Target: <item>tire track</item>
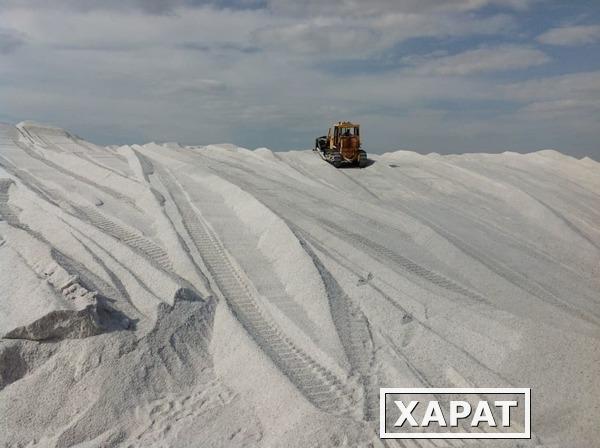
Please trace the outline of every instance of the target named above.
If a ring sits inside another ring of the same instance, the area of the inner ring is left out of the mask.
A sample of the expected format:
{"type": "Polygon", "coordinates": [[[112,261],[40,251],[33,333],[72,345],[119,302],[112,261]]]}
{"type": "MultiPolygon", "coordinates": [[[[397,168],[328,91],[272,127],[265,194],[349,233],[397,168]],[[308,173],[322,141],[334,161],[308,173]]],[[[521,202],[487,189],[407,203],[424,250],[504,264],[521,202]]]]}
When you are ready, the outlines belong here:
{"type": "MultiPolygon", "coordinates": [[[[54,267],[47,265],[29,266],[38,277],[51,285],[55,292],[64,297],[68,303],[82,301],[87,304],[84,309],[76,310],[84,316],[80,334],[91,335],[106,331],[110,331],[130,328],[132,322],[128,316],[113,306],[111,302],[113,298],[118,297],[114,288],[82,265],[76,262],[51,244],[43,235],[21,222],[13,207],[8,204],[10,186],[16,183],[11,179],[0,179],[0,218],[5,220],[8,225],[23,231],[39,242],[49,247],[49,259],[54,262],[54,267]],[[61,271],[67,276],[66,281],[61,271]]],[[[14,336],[20,338],[24,336],[18,327],[10,332],[14,336]]],[[[58,310],[51,316],[53,318],[71,312],[66,310],[58,310]]],[[[28,330],[24,329],[26,339],[32,336],[28,330]]],[[[49,316],[40,317],[37,322],[49,316]]]]}
{"type": "MultiPolygon", "coordinates": [[[[348,271],[354,274],[359,279],[361,275],[343,256],[333,248],[326,249],[323,245],[323,241],[318,240],[313,236],[309,235],[303,231],[299,230],[298,231],[304,234],[306,239],[310,240],[312,245],[318,248],[319,251],[335,261],[338,264],[348,271]]],[[[413,320],[413,315],[403,306],[387,294],[379,287],[375,285],[373,281],[370,281],[364,284],[366,284],[375,291],[400,313],[402,316],[402,325],[407,324],[413,320]]],[[[401,295],[408,295],[405,291],[398,290],[397,288],[381,279],[377,280],[382,283],[387,286],[386,287],[394,289],[401,295]]],[[[418,301],[415,297],[409,296],[413,301],[418,302],[418,301]]]]}
{"type": "MultiPolygon", "coordinates": [[[[63,222],[65,226],[70,228],[70,232],[74,239],[78,241],[82,246],[105,271],[114,283],[114,286],[120,294],[125,303],[132,308],[135,314],[144,318],[148,318],[149,314],[136,305],[132,297],[124,283],[120,280],[114,272],[108,268],[106,261],[110,261],[124,270],[131,279],[146,293],[158,303],[162,301],[152,290],[140,276],[96,241],[88,237],[82,230],[59,218],[63,222]]],[[[189,287],[184,282],[181,287],[189,287]]]]}
{"type": "Polygon", "coordinates": [[[161,169],[162,176],[155,170],[153,160],[136,150],[132,149],[133,152],[140,164],[143,176],[150,190],[154,196],[160,207],[162,212],[172,227],[183,250],[186,254],[194,269],[205,286],[209,286],[209,281],[201,267],[190,250],[190,246],[180,231],[174,216],[167,211],[166,206],[166,197],[156,188],[166,189],[165,184],[162,180],[166,175],[161,169]]]}
{"type": "MultiPolygon", "coordinates": [[[[15,139],[12,140],[14,144],[28,155],[44,164],[50,168],[75,179],[89,186],[91,186],[109,195],[118,200],[126,202],[137,210],[139,210],[133,199],[109,187],[98,184],[86,177],[82,176],[67,169],[38,154],[26,144],[15,139]]],[[[16,131],[24,135],[20,129],[15,128],[16,131]]]]}
{"type": "Polygon", "coordinates": [[[56,190],[46,187],[33,176],[26,171],[19,169],[12,163],[0,155],[0,166],[12,175],[16,177],[34,193],[44,200],[56,206],[60,206],[58,202],[56,190]]]}
{"type": "MultiPolygon", "coordinates": [[[[375,291],[391,306],[401,313],[401,325],[416,324],[432,337],[436,339],[436,343],[446,345],[446,350],[455,351],[454,356],[466,358],[459,363],[455,367],[463,371],[467,369],[464,366],[471,363],[481,369],[497,378],[500,384],[512,385],[511,381],[501,375],[496,371],[477,358],[463,347],[455,343],[445,335],[432,327],[427,320],[411,313],[394,299],[387,294],[375,284],[375,280],[380,281],[389,287],[397,290],[401,296],[407,293],[399,290],[380,279],[376,278],[366,284],[375,291]]],[[[431,382],[417,366],[401,351],[401,347],[386,334],[379,331],[380,335],[389,345],[399,358],[401,360],[406,363],[407,368],[421,381],[424,387],[432,387],[431,382]]],[[[305,234],[312,245],[349,271],[359,276],[348,264],[344,256],[336,252],[332,253],[330,249],[326,249],[321,243],[313,237],[305,234]]],[[[417,298],[409,296],[415,302],[417,298]]],[[[384,381],[384,377],[379,380],[384,381]]]]}
{"type": "Polygon", "coordinates": [[[249,281],[231,258],[214,232],[194,210],[184,192],[170,174],[165,173],[161,179],[171,196],[180,214],[186,230],[199,251],[216,285],[236,317],[252,338],[282,372],[314,406],[329,413],[349,415],[354,413],[353,390],[329,370],[319,364],[292,342],[258,303],[249,281]]]}
{"type": "Polygon", "coordinates": [[[600,245],[589,236],[580,228],[565,216],[565,214],[556,209],[552,207],[547,203],[536,197],[531,195],[534,199],[538,201],[541,205],[547,208],[557,219],[561,221],[571,230],[580,237],[597,249],[600,250],[600,245]]]}
{"type": "MultiPolygon", "coordinates": [[[[335,235],[343,235],[352,243],[358,242],[365,248],[367,252],[386,259],[393,262],[407,272],[439,287],[479,302],[488,302],[485,298],[479,294],[466,288],[442,275],[426,268],[405,257],[358,234],[350,232],[333,222],[316,215],[303,208],[302,214],[311,218],[330,228],[335,235]]],[[[256,186],[238,179],[232,179],[224,173],[217,169],[216,172],[247,191],[252,192],[260,197],[262,202],[267,205],[273,203],[256,186]]],[[[310,196],[307,192],[298,190],[284,183],[269,179],[268,181],[276,184],[278,188],[290,191],[295,195],[310,196]]],[[[297,211],[297,204],[288,203],[284,198],[280,198],[279,205],[287,203],[290,211],[297,211]]],[[[206,159],[219,164],[225,163],[203,156],[206,159]]],[[[247,166],[244,171],[254,173],[247,166]]],[[[257,178],[264,179],[264,175],[257,174],[257,178]]],[[[343,209],[345,213],[355,213],[347,209],[343,209]]],[[[370,219],[365,217],[366,221],[370,219]]]]}
{"type": "MultiPolygon", "coordinates": [[[[109,235],[124,243],[156,264],[163,269],[172,272],[173,268],[168,254],[162,247],[135,231],[113,221],[93,207],[76,204],[63,197],[59,192],[45,187],[42,183],[24,171],[20,170],[13,173],[28,187],[43,198],[79,219],[83,219],[109,235]]],[[[0,179],[0,214],[5,215],[14,222],[14,225],[21,225],[13,209],[6,203],[8,199],[8,189],[13,181],[9,179],[0,179]]],[[[12,171],[13,166],[6,166],[12,171]]]]}
{"type": "MultiPolygon", "coordinates": [[[[283,198],[277,198],[280,199],[279,204],[273,204],[273,198],[268,195],[258,187],[251,184],[240,179],[230,179],[230,181],[244,189],[258,196],[263,203],[271,208],[279,209],[281,213],[281,206],[285,205],[285,215],[288,219],[288,226],[297,228],[301,232],[305,231],[298,228],[303,226],[300,223],[304,221],[308,218],[312,220],[319,220],[319,217],[311,213],[303,207],[301,213],[298,209],[298,204],[293,204],[283,198]],[[292,225],[289,221],[297,223],[297,225],[292,225]]],[[[381,290],[374,285],[370,285],[391,305],[398,309],[401,313],[402,317],[402,323],[404,324],[416,321],[418,325],[431,334],[441,342],[449,344],[449,348],[457,350],[457,354],[468,357],[469,361],[488,372],[497,375],[495,371],[461,347],[450,341],[442,334],[433,329],[430,325],[414,316],[403,307],[395,300],[388,296],[381,290]]],[[[372,246],[377,246],[386,258],[396,259],[402,262],[410,261],[405,257],[401,257],[389,250],[379,245],[374,244],[369,240],[359,235],[359,240],[368,252],[373,254],[372,246]]],[[[458,291],[475,295],[477,303],[485,299],[477,296],[472,292],[467,290],[456,283],[452,282],[450,288],[456,284],[458,291]]],[[[414,274],[432,272],[425,269],[421,271],[418,270],[420,266],[413,262],[408,264],[408,268],[415,268],[416,273],[414,274]]],[[[355,236],[344,230],[347,235],[348,240],[355,244],[356,240],[351,239],[355,236]]],[[[215,170],[216,174],[228,178],[227,173],[222,173],[221,170],[215,170]]],[[[338,235],[336,229],[330,229],[332,234],[338,235]]],[[[437,274],[436,280],[443,278],[441,275],[437,274]]],[[[508,384],[508,381],[504,378],[500,377],[501,380],[508,384]]],[[[203,157],[201,157],[209,163],[210,159],[203,157]]],[[[376,258],[382,258],[380,253],[378,257],[375,252],[376,258]]],[[[313,238],[310,236],[309,241],[313,242],[313,238]]]]}
{"type": "MultiPolygon", "coordinates": [[[[138,313],[143,315],[133,302],[128,292],[126,287],[119,277],[112,271],[101,257],[97,254],[86,244],[74,234],[77,230],[73,229],[72,235],[74,239],[80,243],[84,249],[93,259],[106,273],[109,277],[112,283],[112,285],[105,282],[97,277],[96,284],[102,284],[103,291],[110,291],[111,295],[110,297],[120,297],[138,313]]],[[[130,271],[129,271],[131,276],[135,275],[130,271]]],[[[141,285],[145,286],[136,278],[141,285]]],[[[65,225],[69,225],[66,222],[65,225]]]]}
{"type": "MultiPolygon", "coordinates": [[[[268,176],[266,172],[252,169],[249,165],[238,164],[233,158],[226,161],[215,158],[214,154],[208,155],[196,151],[191,160],[202,160],[202,165],[224,179],[255,196],[266,206],[272,210],[280,210],[282,205],[287,208],[286,212],[298,214],[299,201],[290,201],[289,197],[300,198],[309,202],[302,208],[302,214],[315,218],[309,211],[322,204],[323,197],[312,193],[307,189],[302,189],[297,186],[286,183],[268,176]],[[254,183],[256,179],[270,183],[272,187],[261,186],[254,183]],[[240,173],[237,177],[231,174],[236,171],[240,173]],[[290,194],[281,194],[286,191],[290,194]]],[[[409,234],[397,228],[373,219],[369,216],[359,213],[355,210],[341,205],[334,200],[327,204],[331,210],[336,210],[343,216],[358,219],[371,229],[377,229],[383,232],[394,232],[397,238],[408,240],[412,239],[409,234]]],[[[181,150],[177,150],[179,154],[190,156],[181,150]]]]}
{"type": "MultiPolygon", "coordinates": [[[[303,247],[312,258],[325,284],[331,308],[332,316],[347,357],[354,371],[360,376],[365,396],[364,410],[366,420],[373,421],[379,419],[379,389],[381,381],[380,375],[375,371],[374,347],[369,323],[367,318],[353,303],[330,272],[325,268],[318,257],[307,243],[302,238],[298,237],[303,247]]],[[[426,377],[396,345],[387,334],[382,336],[399,359],[405,362],[407,367],[422,383],[424,387],[433,387],[426,377]]],[[[440,402],[445,403],[443,397],[436,397],[440,402]]],[[[477,443],[474,441],[466,441],[467,444],[477,443]]],[[[469,428],[464,428],[465,431],[470,432],[469,428]]],[[[444,444],[440,446],[453,446],[444,444]]]]}
{"type": "Polygon", "coordinates": [[[82,206],[71,204],[71,207],[80,214],[80,218],[84,218],[96,227],[120,241],[124,243],[154,262],[167,271],[172,272],[173,268],[168,254],[163,248],[152,241],[133,231],[111,220],[91,206],[82,206]]]}
{"type": "Polygon", "coordinates": [[[423,222],[440,235],[464,253],[510,283],[534,297],[558,308],[574,317],[595,325],[599,325],[600,320],[600,316],[596,313],[592,311],[584,311],[575,307],[571,304],[550,291],[543,285],[533,279],[529,279],[526,275],[519,272],[507,265],[492,258],[457,236],[445,230],[423,214],[401,207],[406,214],[423,222]]]}
{"type": "Polygon", "coordinates": [[[469,290],[455,282],[440,274],[430,270],[395,252],[359,234],[354,233],[347,230],[333,222],[316,216],[311,216],[330,230],[336,235],[341,235],[353,243],[359,243],[367,252],[391,261],[407,272],[439,287],[472,299],[479,302],[488,302],[485,298],[477,293],[469,290]]]}
{"type": "Polygon", "coordinates": [[[347,173],[344,168],[339,172],[346,178],[367,194],[369,196],[377,200],[377,201],[381,201],[381,198],[360,182],[358,181],[347,173]]]}
{"type": "MultiPolygon", "coordinates": [[[[569,273],[584,280],[589,280],[571,266],[566,264],[561,260],[554,258],[545,250],[514,234],[512,234],[501,227],[494,221],[474,214],[461,209],[461,215],[469,220],[469,225],[478,227],[479,231],[491,229],[496,233],[489,237],[499,244],[504,244],[516,250],[520,250],[524,251],[528,257],[534,258],[536,262],[541,262],[558,265],[563,269],[569,271],[569,273]],[[500,242],[497,236],[497,234],[508,241],[500,242]]],[[[444,204],[437,202],[436,207],[441,210],[450,215],[456,213],[455,209],[444,204]]]]}
{"type": "MultiPolygon", "coordinates": [[[[427,269],[409,259],[394,252],[360,235],[350,232],[336,224],[323,219],[303,207],[301,211],[298,210],[298,204],[291,203],[282,197],[278,197],[279,202],[274,205],[273,200],[256,186],[240,179],[232,179],[231,181],[246,190],[258,196],[263,203],[280,210],[282,205],[286,206],[285,215],[291,221],[300,223],[307,218],[322,224],[334,235],[340,236],[355,246],[359,243],[363,247],[365,252],[375,256],[375,258],[392,261],[392,270],[395,265],[399,265],[404,273],[408,273],[424,280],[426,284],[432,284],[461,295],[476,302],[489,304],[488,300],[482,296],[437,273],[427,269]]],[[[436,331],[424,321],[417,318],[400,305],[377,288],[377,289],[388,302],[402,312],[404,324],[416,320],[420,326],[440,340],[446,342],[476,365],[497,376],[495,371],[461,347],[447,340],[445,336],[436,331]]],[[[224,175],[227,179],[227,175],[216,169],[218,175],[224,175]]],[[[501,378],[504,382],[508,383],[505,378],[501,378]]],[[[297,227],[303,227],[299,223],[297,227]]]]}
{"type": "Polygon", "coordinates": [[[319,258],[306,241],[295,232],[296,236],[303,248],[311,258],[320,275],[325,287],[333,321],[344,351],[351,367],[351,374],[359,375],[364,393],[363,411],[366,421],[372,421],[378,418],[379,412],[379,380],[374,370],[374,347],[369,323],[366,317],[362,312],[352,301],[344,291],[330,271],[325,267],[319,258]]]}
{"type": "MultiPolygon", "coordinates": [[[[543,285],[536,281],[485,254],[470,243],[451,233],[435,223],[433,219],[420,212],[413,210],[402,204],[395,204],[400,211],[410,217],[425,224],[440,236],[444,238],[462,252],[508,282],[531,295],[558,308],[574,317],[598,326],[600,317],[595,312],[576,308],[570,303],[562,299],[556,294],[543,285]]],[[[488,303],[485,299],[477,294],[478,300],[482,300],[488,303]]],[[[541,202],[526,192],[534,201],[541,202]]],[[[360,234],[355,237],[365,239],[360,234]]],[[[549,209],[552,213],[556,214],[555,210],[549,209]]],[[[385,251],[392,252],[385,248],[381,248],[385,251]]],[[[330,223],[344,231],[340,227],[330,223]]],[[[547,205],[541,203],[542,207],[547,205]]]]}

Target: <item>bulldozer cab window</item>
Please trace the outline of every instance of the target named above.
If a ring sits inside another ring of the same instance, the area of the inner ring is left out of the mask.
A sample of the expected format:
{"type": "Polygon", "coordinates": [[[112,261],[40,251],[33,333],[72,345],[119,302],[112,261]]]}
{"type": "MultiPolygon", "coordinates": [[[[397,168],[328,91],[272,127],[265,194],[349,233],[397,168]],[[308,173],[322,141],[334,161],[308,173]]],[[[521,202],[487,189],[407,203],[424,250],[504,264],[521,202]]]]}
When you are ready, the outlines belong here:
{"type": "Polygon", "coordinates": [[[340,135],[345,137],[348,136],[358,135],[357,130],[356,128],[340,128],[340,135]]]}

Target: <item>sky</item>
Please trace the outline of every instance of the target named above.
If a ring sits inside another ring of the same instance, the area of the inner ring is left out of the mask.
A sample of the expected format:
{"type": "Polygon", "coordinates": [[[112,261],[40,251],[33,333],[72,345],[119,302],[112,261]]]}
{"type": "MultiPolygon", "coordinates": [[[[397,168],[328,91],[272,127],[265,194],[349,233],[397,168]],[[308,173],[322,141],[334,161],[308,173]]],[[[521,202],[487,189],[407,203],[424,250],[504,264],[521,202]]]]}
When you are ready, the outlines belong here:
{"type": "Polygon", "coordinates": [[[399,149],[442,153],[528,151],[551,148],[576,157],[589,156],[600,161],[600,1],[508,0],[113,0],[0,0],[0,121],[15,123],[27,119],[57,125],[98,144],[110,144],[177,141],[186,144],[232,143],[249,148],[268,147],[274,150],[305,149],[335,121],[348,120],[360,122],[364,149],[375,154],[399,149]]]}

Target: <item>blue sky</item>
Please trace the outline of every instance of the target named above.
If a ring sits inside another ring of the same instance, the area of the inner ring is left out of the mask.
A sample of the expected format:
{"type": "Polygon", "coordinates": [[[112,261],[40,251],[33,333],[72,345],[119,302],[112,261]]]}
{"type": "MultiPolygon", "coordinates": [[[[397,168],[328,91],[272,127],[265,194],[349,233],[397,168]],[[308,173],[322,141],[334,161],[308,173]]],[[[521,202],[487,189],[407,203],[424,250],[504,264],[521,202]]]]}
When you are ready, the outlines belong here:
{"type": "Polygon", "coordinates": [[[506,0],[255,0],[203,1],[169,0],[55,0],[0,0],[0,120],[12,123],[28,119],[56,124],[96,143],[109,144],[173,140],[193,144],[228,142],[251,148],[265,146],[277,150],[306,148],[336,120],[353,120],[362,123],[366,150],[377,153],[399,149],[441,153],[519,151],[553,148],[577,157],[588,155],[600,161],[600,3],[596,1],[506,0]]]}

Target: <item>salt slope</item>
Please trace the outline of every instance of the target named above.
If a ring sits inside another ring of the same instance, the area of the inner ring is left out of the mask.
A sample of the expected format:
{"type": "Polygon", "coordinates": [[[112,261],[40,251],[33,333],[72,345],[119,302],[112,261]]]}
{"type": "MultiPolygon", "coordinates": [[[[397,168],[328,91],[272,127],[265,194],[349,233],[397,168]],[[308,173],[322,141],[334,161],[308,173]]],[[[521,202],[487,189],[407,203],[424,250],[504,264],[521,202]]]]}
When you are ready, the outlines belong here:
{"type": "MultiPolygon", "coordinates": [[[[0,128],[0,292],[0,411],[8,429],[0,434],[2,445],[77,446],[230,446],[382,445],[376,436],[379,386],[520,386],[534,389],[534,446],[589,446],[600,437],[597,421],[600,303],[600,167],[596,162],[571,158],[550,150],[529,154],[425,156],[403,151],[377,156],[369,168],[336,170],[309,151],[274,153],[265,148],[251,151],[230,145],[187,147],[175,144],[99,147],[59,129],[29,122],[0,128]]],[[[513,446],[513,442],[491,442],[488,446],[513,446]]]]}

